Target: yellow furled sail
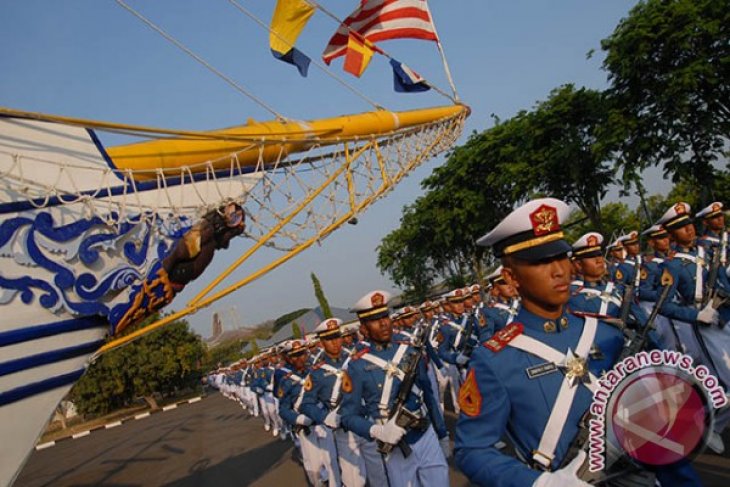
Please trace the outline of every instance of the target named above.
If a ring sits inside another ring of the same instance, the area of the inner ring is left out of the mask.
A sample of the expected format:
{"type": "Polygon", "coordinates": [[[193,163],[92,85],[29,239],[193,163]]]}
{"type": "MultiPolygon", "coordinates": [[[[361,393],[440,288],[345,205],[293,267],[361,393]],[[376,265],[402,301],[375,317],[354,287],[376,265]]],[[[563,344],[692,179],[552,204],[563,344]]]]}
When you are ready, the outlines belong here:
{"type": "Polygon", "coordinates": [[[107,148],[107,152],[116,168],[121,171],[132,170],[135,180],[155,179],[158,168],[173,174],[178,174],[181,167],[188,167],[193,172],[207,170],[203,163],[211,163],[215,169],[226,169],[230,166],[228,157],[235,153],[237,161],[241,166],[257,165],[261,160],[268,162],[280,159],[292,153],[303,151],[314,145],[323,146],[340,143],[345,140],[358,140],[371,138],[456,116],[468,110],[463,104],[397,112],[381,110],[359,114],[301,122],[295,121],[272,121],[256,123],[209,132],[211,139],[170,138],[107,148]]]}

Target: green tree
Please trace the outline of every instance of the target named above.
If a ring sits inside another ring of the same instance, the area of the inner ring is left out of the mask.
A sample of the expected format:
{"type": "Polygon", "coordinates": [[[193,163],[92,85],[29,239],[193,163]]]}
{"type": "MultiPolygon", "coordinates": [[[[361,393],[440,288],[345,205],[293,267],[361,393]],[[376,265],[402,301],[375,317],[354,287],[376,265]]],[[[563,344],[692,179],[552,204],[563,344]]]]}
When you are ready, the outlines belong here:
{"type": "MultiPolygon", "coordinates": [[[[572,85],[566,85],[552,91],[548,99],[538,104],[532,112],[528,114],[529,145],[521,151],[522,160],[532,169],[525,173],[526,180],[522,184],[533,192],[540,192],[576,205],[599,231],[606,231],[602,219],[601,203],[611,185],[615,182],[611,153],[602,140],[608,112],[606,100],[601,92],[584,88],[577,89],[572,85]]],[[[504,173],[520,177],[511,170],[504,173]]]]}
{"type": "Polygon", "coordinates": [[[571,243],[578,239],[584,234],[591,231],[597,231],[603,235],[605,240],[604,242],[607,246],[617,237],[633,230],[641,231],[643,228],[638,217],[639,209],[632,210],[625,203],[617,202],[611,202],[603,206],[602,211],[603,230],[599,230],[589,219],[585,218],[585,214],[579,209],[573,210],[570,215],[565,227],[566,240],[571,243]]]}
{"type": "MultiPolygon", "coordinates": [[[[138,398],[143,397],[152,407],[156,407],[155,395],[172,396],[181,391],[198,387],[202,373],[201,364],[205,351],[200,337],[190,330],[187,321],[181,320],[170,324],[122,347],[111,351],[101,356],[88,370],[71,391],[71,397],[81,413],[94,415],[103,414],[128,405],[138,398]]],[[[159,318],[155,315],[138,326],[159,318]]]]}
{"type": "Polygon", "coordinates": [[[426,194],[404,209],[399,227],[384,238],[378,248],[378,266],[381,272],[387,273],[396,285],[405,289],[409,298],[423,299],[436,279],[445,279],[453,286],[466,284],[470,280],[480,280],[493,260],[486,248],[476,245],[476,240],[492,228],[518,204],[539,195],[550,195],[575,204],[588,216],[594,228],[603,229],[600,204],[615,177],[610,158],[611,153],[601,139],[607,114],[606,101],[601,93],[567,85],[553,91],[547,100],[537,104],[532,112],[523,111],[505,121],[496,120],[495,126],[480,133],[473,133],[464,145],[455,148],[449,155],[445,164],[435,170],[423,183],[426,194]]]}
{"type": "Polygon", "coordinates": [[[323,314],[325,319],[333,317],[329,304],[323,291],[319,280],[316,275],[312,271],[311,275],[311,279],[313,284],[315,296],[318,302],[323,314]]]}
{"type": "Polygon", "coordinates": [[[730,128],[729,84],[730,80],[730,2],[726,0],[649,0],[639,2],[600,46],[607,53],[603,65],[611,83],[608,93],[611,103],[610,145],[615,148],[626,188],[635,183],[646,166],[661,165],[674,182],[687,181],[701,192],[700,200],[703,205],[716,193],[726,190],[720,186],[713,163],[725,155],[730,128]]]}
{"type": "Polygon", "coordinates": [[[303,336],[301,328],[298,323],[294,321],[291,326],[292,326],[292,337],[295,339],[299,339],[303,338],[303,336]]]}

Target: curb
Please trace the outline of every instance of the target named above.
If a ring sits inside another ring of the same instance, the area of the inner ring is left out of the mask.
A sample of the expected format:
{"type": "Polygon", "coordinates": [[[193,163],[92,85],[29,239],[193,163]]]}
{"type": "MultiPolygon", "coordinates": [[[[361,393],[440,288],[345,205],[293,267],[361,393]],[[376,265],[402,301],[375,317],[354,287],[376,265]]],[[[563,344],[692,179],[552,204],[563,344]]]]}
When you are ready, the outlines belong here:
{"type": "Polygon", "coordinates": [[[43,450],[54,446],[59,443],[69,440],[81,438],[90,435],[91,432],[103,429],[111,429],[120,426],[125,423],[135,420],[143,419],[155,414],[168,411],[173,410],[184,404],[192,404],[201,401],[205,396],[199,396],[187,400],[165,406],[163,408],[138,414],[130,417],[115,421],[111,423],[99,425],[84,431],[52,441],[36,445],[35,447],[35,451],[43,450]]]}

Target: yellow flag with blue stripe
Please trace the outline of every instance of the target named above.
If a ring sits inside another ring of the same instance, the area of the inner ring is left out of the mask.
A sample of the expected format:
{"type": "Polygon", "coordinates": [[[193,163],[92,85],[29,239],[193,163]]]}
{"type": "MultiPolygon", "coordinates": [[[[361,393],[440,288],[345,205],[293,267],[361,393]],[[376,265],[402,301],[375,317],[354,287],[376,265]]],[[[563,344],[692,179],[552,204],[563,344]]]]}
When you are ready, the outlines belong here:
{"type": "Polygon", "coordinates": [[[305,54],[295,48],[296,41],[309,20],[315,11],[315,7],[304,0],[278,0],[272,18],[270,26],[270,48],[275,58],[296,66],[302,76],[307,76],[308,68],[311,61],[305,54]]]}

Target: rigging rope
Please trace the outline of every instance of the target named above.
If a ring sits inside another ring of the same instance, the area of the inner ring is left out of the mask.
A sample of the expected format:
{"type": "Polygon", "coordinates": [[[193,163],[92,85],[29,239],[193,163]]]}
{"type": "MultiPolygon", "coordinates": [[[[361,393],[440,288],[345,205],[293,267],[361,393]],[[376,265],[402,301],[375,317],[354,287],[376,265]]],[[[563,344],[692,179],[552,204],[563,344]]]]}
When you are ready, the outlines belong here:
{"type": "MultiPolygon", "coordinates": [[[[423,82],[437,93],[448,99],[455,104],[459,104],[460,102],[447,65],[445,65],[447,76],[454,92],[454,96],[450,95],[429,81],[424,78],[423,82]]],[[[357,33],[358,32],[352,29],[333,13],[314,0],[304,0],[308,3],[321,11],[329,17],[338,22],[341,26],[346,28],[351,32],[357,33]]],[[[389,53],[378,46],[379,53],[381,54],[390,60],[395,60],[389,53]]],[[[436,43],[442,56],[442,60],[445,64],[446,61],[439,41],[436,43]]],[[[433,24],[433,19],[431,15],[432,22],[433,24]]]]}
{"type": "Polygon", "coordinates": [[[217,69],[184,45],[134,9],[128,5],[122,0],[115,0],[119,5],[134,15],[147,25],[212,72],[225,81],[236,90],[249,98],[266,110],[272,114],[279,120],[286,121],[287,119],[276,111],[262,100],[246,89],[238,83],[217,69]]]}
{"type": "MultiPolygon", "coordinates": [[[[310,57],[310,61],[321,70],[324,72],[357,96],[361,98],[378,110],[382,110],[383,106],[374,101],[350,84],[327,67],[310,57]]],[[[228,0],[231,4],[244,14],[256,22],[260,26],[287,44],[292,48],[296,46],[290,44],[277,32],[271,29],[267,24],[262,21],[251,12],[235,0],[228,0]]]]}

